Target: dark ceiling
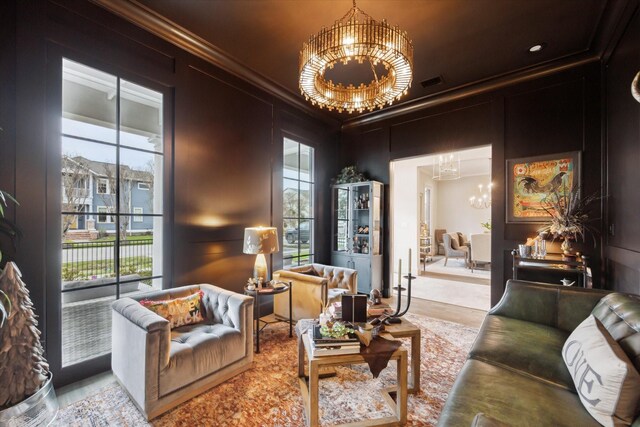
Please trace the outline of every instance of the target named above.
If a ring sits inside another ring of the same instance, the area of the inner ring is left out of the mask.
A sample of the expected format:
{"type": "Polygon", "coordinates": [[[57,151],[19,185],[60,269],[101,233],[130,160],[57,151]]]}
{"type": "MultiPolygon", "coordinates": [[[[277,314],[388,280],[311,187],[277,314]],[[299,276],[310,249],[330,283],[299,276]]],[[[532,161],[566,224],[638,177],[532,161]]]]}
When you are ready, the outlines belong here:
{"type": "MultiPolygon", "coordinates": [[[[408,95],[402,101],[419,98],[493,77],[503,75],[590,50],[607,4],[606,0],[358,0],[357,5],[375,19],[385,18],[391,24],[406,30],[413,41],[415,62],[413,83],[408,95]],[[441,75],[444,83],[424,88],[420,82],[441,75]],[[537,53],[529,53],[528,47],[545,42],[546,48],[537,53]]],[[[142,4],[205,39],[245,65],[300,96],[297,80],[299,50],[308,37],[343,16],[351,8],[352,0],[137,0],[142,4]]],[[[351,117],[346,113],[342,113],[342,120],[351,117]]]]}

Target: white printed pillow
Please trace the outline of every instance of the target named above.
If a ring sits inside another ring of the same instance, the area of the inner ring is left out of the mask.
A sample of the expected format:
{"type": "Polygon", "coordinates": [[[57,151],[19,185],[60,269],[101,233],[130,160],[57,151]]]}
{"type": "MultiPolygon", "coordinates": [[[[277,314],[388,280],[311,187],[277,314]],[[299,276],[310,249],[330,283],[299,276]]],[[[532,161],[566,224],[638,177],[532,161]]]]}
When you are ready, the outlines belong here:
{"type": "Polygon", "coordinates": [[[591,315],[574,330],[565,343],[562,350],[562,356],[574,382],[579,397],[586,410],[601,424],[608,427],[627,426],[631,424],[639,410],[640,398],[640,375],[622,349],[598,319],[591,315]]]}

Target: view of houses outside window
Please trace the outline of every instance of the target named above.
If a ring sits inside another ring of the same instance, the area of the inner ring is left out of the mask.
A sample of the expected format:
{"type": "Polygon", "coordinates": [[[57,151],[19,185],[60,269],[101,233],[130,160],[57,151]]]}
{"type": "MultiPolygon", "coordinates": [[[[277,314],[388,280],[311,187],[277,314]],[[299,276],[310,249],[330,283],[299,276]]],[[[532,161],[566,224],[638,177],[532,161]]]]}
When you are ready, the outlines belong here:
{"type": "Polygon", "coordinates": [[[118,298],[161,287],[162,273],[163,158],[162,125],[163,98],[162,94],[118,77],[69,60],[63,60],[62,90],[61,215],[62,358],[64,367],[111,352],[111,302],[118,298]]]}
{"type": "Polygon", "coordinates": [[[283,195],[283,263],[284,267],[300,265],[313,262],[314,256],[314,207],[313,203],[314,197],[314,152],[313,148],[285,137],[284,142],[283,195]]]}

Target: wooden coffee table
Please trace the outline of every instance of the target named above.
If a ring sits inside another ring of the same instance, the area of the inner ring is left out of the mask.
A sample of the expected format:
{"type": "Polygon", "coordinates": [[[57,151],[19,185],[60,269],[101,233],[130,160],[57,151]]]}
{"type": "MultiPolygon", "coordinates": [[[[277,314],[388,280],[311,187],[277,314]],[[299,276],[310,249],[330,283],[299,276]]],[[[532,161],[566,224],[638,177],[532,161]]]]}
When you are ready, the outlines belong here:
{"type": "Polygon", "coordinates": [[[418,393],[420,390],[421,342],[421,331],[419,327],[404,318],[401,318],[401,323],[395,324],[385,325],[385,332],[389,334],[394,338],[411,338],[411,362],[409,378],[409,385],[408,392],[412,394],[418,393]]]}
{"type": "MultiPolygon", "coordinates": [[[[315,357],[311,357],[311,347],[308,334],[304,333],[298,341],[299,348],[298,357],[299,380],[307,421],[307,427],[319,427],[319,372],[321,367],[326,367],[366,363],[363,357],[359,354],[315,357]],[[308,378],[304,375],[305,353],[308,361],[308,378]]],[[[401,347],[393,353],[391,360],[395,360],[397,364],[397,386],[381,390],[387,404],[393,409],[395,416],[368,420],[356,423],[360,426],[394,426],[406,424],[407,417],[407,351],[401,347]],[[391,396],[392,391],[396,396],[395,401],[391,396]]],[[[341,425],[356,425],[352,423],[341,425]]]]}

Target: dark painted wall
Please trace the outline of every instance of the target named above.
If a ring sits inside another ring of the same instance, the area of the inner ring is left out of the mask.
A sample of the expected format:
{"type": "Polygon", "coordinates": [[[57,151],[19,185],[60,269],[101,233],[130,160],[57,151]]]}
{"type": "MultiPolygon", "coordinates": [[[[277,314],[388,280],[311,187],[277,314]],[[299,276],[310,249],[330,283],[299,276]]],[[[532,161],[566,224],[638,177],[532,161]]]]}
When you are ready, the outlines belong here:
{"type": "MultiPolygon", "coordinates": [[[[329,261],[330,194],[328,186],[337,166],[338,126],[334,123],[321,121],[283,103],[272,96],[85,1],[52,1],[2,2],[2,32],[0,124],[4,129],[0,157],[0,188],[12,191],[22,204],[15,212],[17,222],[24,232],[15,257],[31,293],[57,383],[61,384],[109,368],[108,358],[58,374],[61,360],[54,350],[60,341],[59,190],[59,137],[61,57],[67,57],[161,90],[166,94],[165,135],[166,171],[170,172],[165,185],[168,208],[165,212],[165,227],[170,245],[166,254],[165,282],[167,287],[206,282],[239,292],[250,275],[255,258],[242,253],[243,230],[246,226],[275,225],[281,230],[282,133],[316,147],[317,223],[316,258],[320,263],[329,261]]],[[[280,256],[274,256],[272,268],[281,267],[280,256]]]]}
{"type": "MultiPolygon", "coordinates": [[[[586,193],[600,191],[602,184],[601,169],[600,108],[600,77],[599,64],[594,62],[567,71],[478,96],[448,103],[384,121],[346,130],[342,136],[342,165],[356,164],[375,179],[389,185],[389,161],[402,158],[439,153],[491,144],[493,149],[492,162],[493,189],[492,224],[492,303],[496,303],[502,295],[505,282],[511,274],[510,250],[528,237],[534,236],[539,225],[527,224],[505,224],[505,159],[582,150],[583,183],[586,193]]],[[[595,247],[586,244],[579,248],[592,257],[596,284],[600,282],[600,241],[595,247]]],[[[388,285],[389,251],[390,246],[388,221],[387,220],[385,244],[385,284],[388,285]]],[[[389,189],[387,185],[386,209],[389,213],[388,195],[389,189]]]]}
{"type": "Polygon", "coordinates": [[[640,125],[640,104],[631,95],[630,86],[634,77],[640,70],[640,9],[636,1],[636,10],[621,39],[610,57],[605,69],[606,87],[606,123],[608,190],[608,235],[606,247],[608,278],[617,291],[640,294],[640,185],[640,125]]]}

